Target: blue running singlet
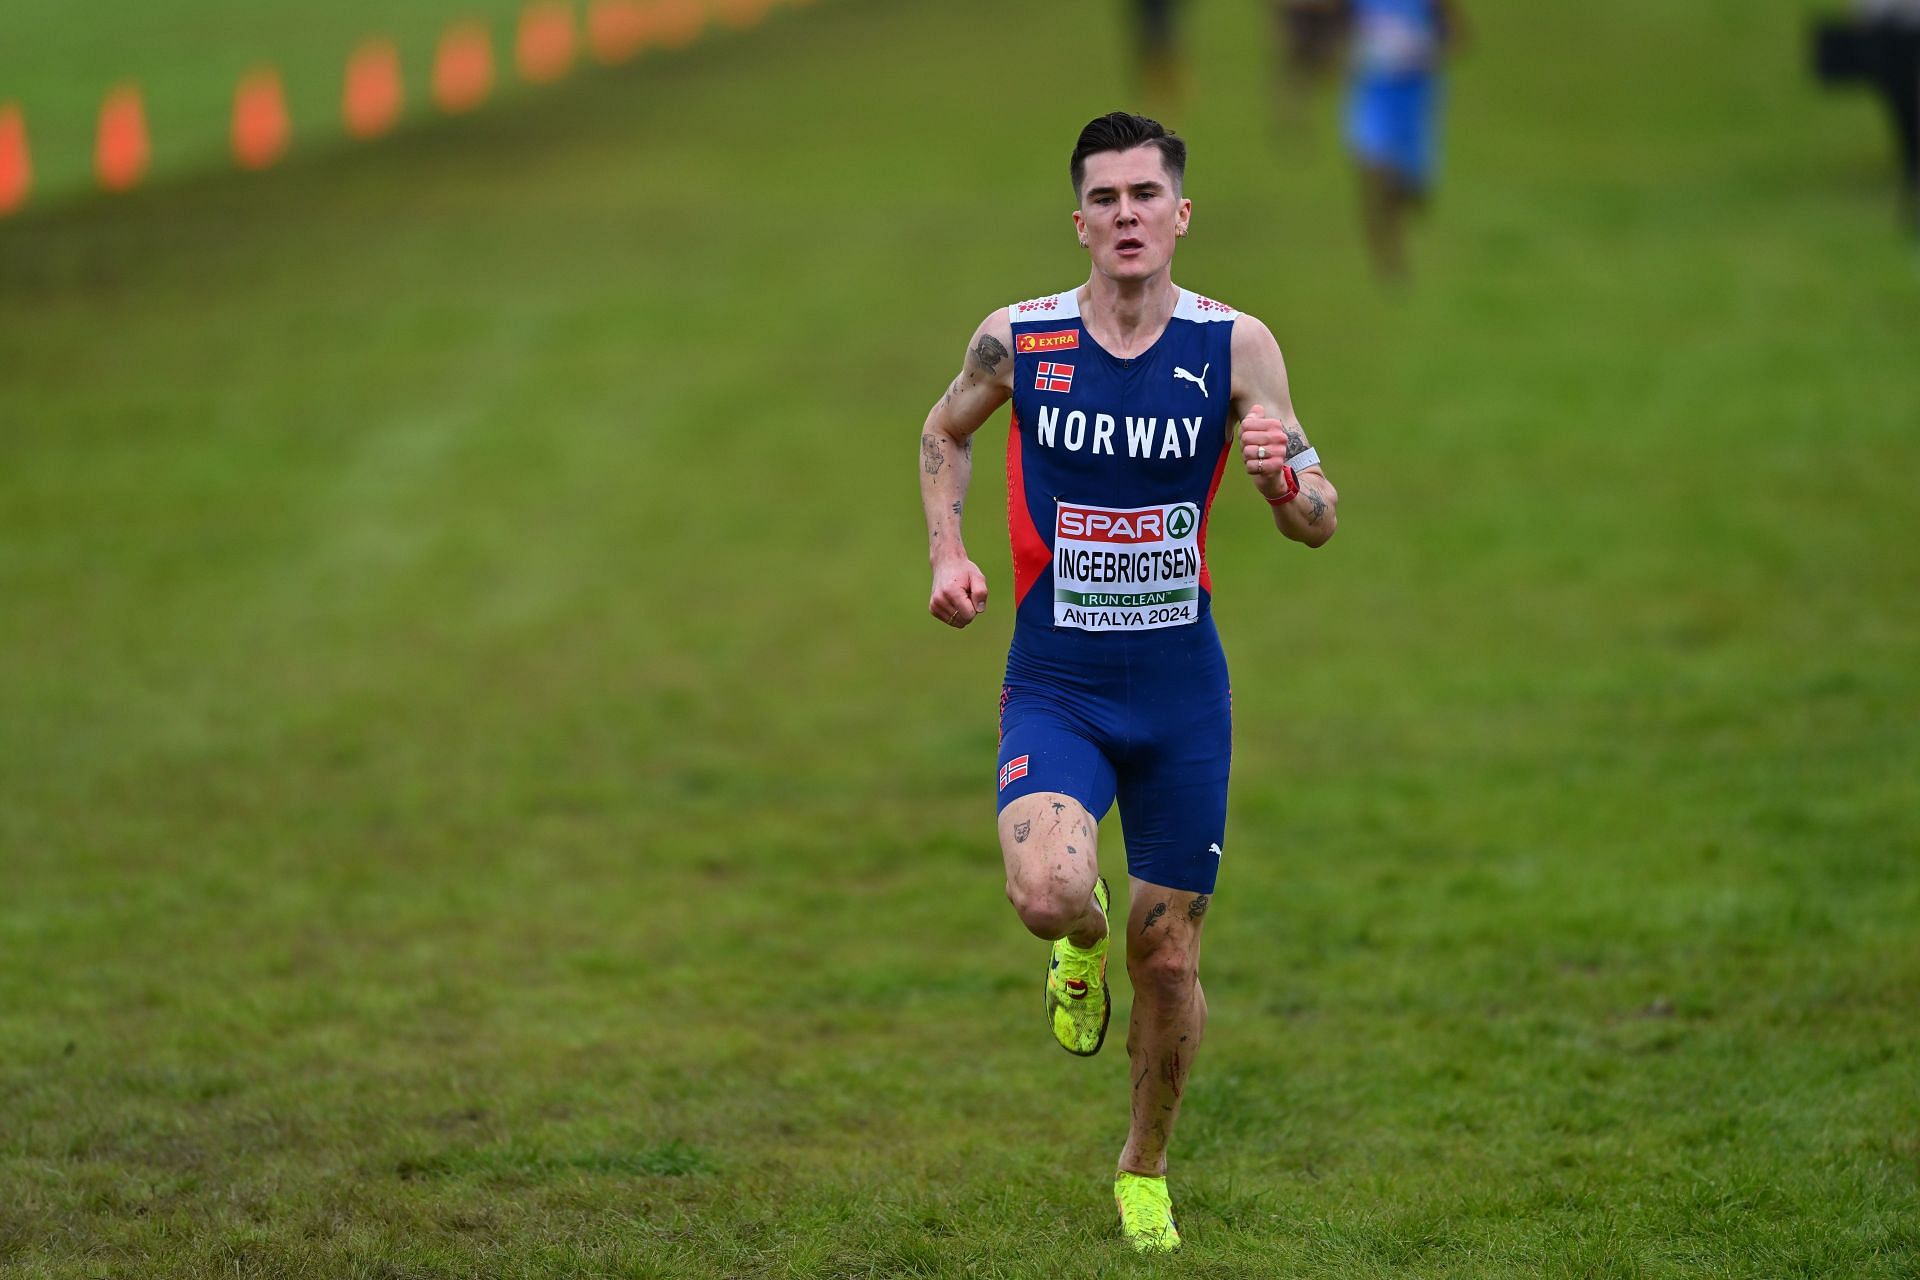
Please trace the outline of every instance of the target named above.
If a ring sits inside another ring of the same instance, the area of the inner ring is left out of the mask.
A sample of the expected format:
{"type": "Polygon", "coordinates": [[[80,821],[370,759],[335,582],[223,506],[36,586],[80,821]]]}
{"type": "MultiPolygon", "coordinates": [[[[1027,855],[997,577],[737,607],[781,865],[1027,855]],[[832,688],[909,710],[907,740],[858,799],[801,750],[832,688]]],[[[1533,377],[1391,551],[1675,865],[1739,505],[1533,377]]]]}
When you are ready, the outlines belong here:
{"type": "Polygon", "coordinates": [[[1207,520],[1231,452],[1230,392],[1233,309],[1183,290],[1165,331],[1144,354],[1125,360],[1102,350],[1082,324],[1075,291],[1012,305],[1014,395],[1006,458],[1017,614],[1001,701],[998,805],[1035,792],[1061,792],[1079,801],[1097,821],[1119,800],[1130,874],[1151,883],[1190,892],[1212,893],[1224,839],[1232,728],[1227,668],[1210,610],[1211,580],[1205,557],[1207,520]]]}
{"type": "Polygon", "coordinates": [[[1354,68],[1348,100],[1346,128],[1349,144],[1364,162],[1391,170],[1417,190],[1431,184],[1438,163],[1437,122],[1443,96],[1439,59],[1444,33],[1436,0],[1353,0],[1354,68]]]}

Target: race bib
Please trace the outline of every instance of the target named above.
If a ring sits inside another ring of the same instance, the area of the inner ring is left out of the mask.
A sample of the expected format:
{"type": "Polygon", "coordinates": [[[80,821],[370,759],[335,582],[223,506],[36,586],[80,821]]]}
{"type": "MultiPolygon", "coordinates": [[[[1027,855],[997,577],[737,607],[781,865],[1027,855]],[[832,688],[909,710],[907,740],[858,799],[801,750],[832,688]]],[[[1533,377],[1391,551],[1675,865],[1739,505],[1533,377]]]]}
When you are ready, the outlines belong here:
{"type": "Polygon", "coordinates": [[[1200,555],[1198,545],[1200,511],[1192,502],[1121,509],[1057,502],[1054,546],[1055,626],[1091,631],[1146,630],[1193,623],[1198,620],[1200,555]]]}

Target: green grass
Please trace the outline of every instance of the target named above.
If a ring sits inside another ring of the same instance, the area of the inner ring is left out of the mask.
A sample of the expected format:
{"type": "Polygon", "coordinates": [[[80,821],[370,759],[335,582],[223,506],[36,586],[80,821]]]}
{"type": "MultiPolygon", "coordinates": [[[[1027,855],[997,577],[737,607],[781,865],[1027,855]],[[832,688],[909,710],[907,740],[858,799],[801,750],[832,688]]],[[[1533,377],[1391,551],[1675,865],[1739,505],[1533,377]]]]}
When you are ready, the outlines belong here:
{"type": "MultiPolygon", "coordinates": [[[[1341,534],[1317,554],[1277,543],[1252,497],[1229,485],[1211,527],[1218,614],[1235,670],[1237,786],[1205,968],[1213,1019],[1173,1152],[1186,1255],[1137,1264],[1112,1236],[1106,1188],[1127,1099],[1118,1046],[1086,1064],[1049,1047],[1036,1012],[1039,951],[1003,903],[991,822],[993,714],[1011,607],[995,423],[988,428],[968,529],[998,595],[984,624],[956,637],[927,619],[913,436],[981,314],[1077,278],[1063,160],[1077,125],[1126,97],[1107,7],[841,2],[369,147],[319,150],[265,176],[184,164],[135,197],[39,203],[0,230],[0,1271],[21,1276],[716,1276],[1907,1277],[1920,1270],[1920,733],[1918,276],[1892,221],[1890,164],[1874,104],[1805,83],[1800,7],[1639,1],[1590,10],[1487,0],[1453,95],[1448,170],[1409,296],[1381,296],[1361,261],[1330,105],[1309,138],[1269,126],[1266,46],[1252,6],[1192,6],[1194,227],[1177,278],[1267,318],[1287,351],[1298,405],[1343,492],[1341,534]]],[[[62,15],[83,40],[111,44],[103,13],[62,15]]]]}

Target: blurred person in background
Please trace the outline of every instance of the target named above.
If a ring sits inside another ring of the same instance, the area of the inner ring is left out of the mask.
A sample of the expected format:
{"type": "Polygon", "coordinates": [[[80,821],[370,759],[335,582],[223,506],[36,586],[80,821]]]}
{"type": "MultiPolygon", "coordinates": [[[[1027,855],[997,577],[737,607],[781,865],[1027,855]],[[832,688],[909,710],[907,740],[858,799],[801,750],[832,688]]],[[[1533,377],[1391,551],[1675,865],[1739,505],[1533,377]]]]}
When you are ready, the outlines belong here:
{"type": "Polygon", "coordinates": [[[1910,222],[1920,221],[1920,0],[1857,0],[1854,11],[1876,47],[1877,76],[1894,126],[1902,168],[1904,217],[1910,222]]]}
{"type": "Polygon", "coordinates": [[[1868,21],[1887,21],[1912,25],[1920,25],[1920,0],[1856,0],[1855,8],[1860,17],[1868,21]]]}
{"type": "MultiPolygon", "coordinates": [[[[1084,285],[996,310],[973,331],[960,373],[925,418],[920,479],[933,579],[929,611],[942,625],[964,629],[987,608],[987,583],[962,542],[962,516],[972,468],[972,435],[1004,402],[1013,401],[1007,457],[1016,614],[1001,701],[997,828],[1008,896],[1025,928],[1050,944],[1042,997],[1047,1032],[1071,1054],[1093,1056],[1107,1035],[1108,885],[1097,869],[1097,825],[1119,801],[1131,889],[1124,944],[1134,998],[1128,1032],[1130,1122],[1113,1183],[1123,1236],[1142,1253],[1179,1247],[1167,1183],[1167,1152],[1208,1012],[1198,973],[1199,945],[1225,842],[1232,721],[1227,666],[1211,614],[1205,535],[1210,508],[1230,462],[1238,461],[1284,538],[1317,547],[1334,534],[1336,496],[1293,410],[1283,356],[1266,324],[1173,284],[1170,261],[1191,220],[1191,202],[1182,196],[1186,143],[1149,118],[1117,112],[1088,123],[1071,154],[1075,229],[1092,268],[1084,285]]],[[[1259,679],[1287,679],[1282,653],[1268,652],[1259,679]]]]}
{"type": "Polygon", "coordinates": [[[1285,126],[1297,126],[1305,122],[1314,96],[1333,80],[1351,16],[1349,0],[1273,0],[1273,12],[1280,43],[1278,87],[1279,118],[1285,126]]]}
{"type": "Polygon", "coordinates": [[[1463,21],[1454,0],[1352,0],[1351,79],[1346,132],[1359,169],[1364,232],[1376,269],[1387,281],[1403,281],[1409,275],[1405,242],[1408,215],[1425,206],[1437,166],[1439,121],[1443,94],[1442,64],[1464,39],[1463,21]]]}
{"type": "Polygon", "coordinates": [[[1182,0],[1132,0],[1135,52],[1135,81],[1142,99],[1160,114],[1170,114],[1179,107],[1184,88],[1184,75],[1178,47],[1175,11],[1182,0]]]}

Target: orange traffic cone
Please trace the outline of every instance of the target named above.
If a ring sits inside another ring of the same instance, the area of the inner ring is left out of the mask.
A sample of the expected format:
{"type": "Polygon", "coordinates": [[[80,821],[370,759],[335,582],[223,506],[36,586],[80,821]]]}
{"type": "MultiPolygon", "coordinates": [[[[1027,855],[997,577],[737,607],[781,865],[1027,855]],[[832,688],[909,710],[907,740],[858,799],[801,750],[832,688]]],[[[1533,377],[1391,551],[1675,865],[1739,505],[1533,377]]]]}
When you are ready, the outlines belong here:
{"type": "Polygon", "coordinates": [[[699,0],[662,0],[654,8],[655,29],[662,43],[670,48],[684,48],[698,38],[705,24],[705,14],[699,0]]]}
{"type": "Polygon", "coordinates": [[[17,104],[8,103],[0,107],[0,217],[12,213],[24,204],[31,188],[31,163],[23,115],[17,104]]]}
{"type": "Polygon", "coordinates": [[[433,94],[436,102],[446,113],[457,114],[472,110],[481,105],[490,94],[494,73],[490,35],[484,23],[470,21],[457,23],[447,29],[440,42],[433,71],[433,94]]]}
{"type": "Polygon", "coordinates": [[[349,59],[342,96],[343,122],[350,135],[362,139],[376,138],[391,129],[398,120],[404,105],[404,91],[397,48],[387,39],[370,39],[358,47],[349,59]]]}
{"type": "Polygon", "coordinates": [[[137,84],[128,83],[110,90],[103,102],[98,122],[95,162],[96,176],[101,186],[112,192],[127,191],[138,185],[145,175],[150,159],[150,143],[142,94],[137,84]]]}
{"type": "Polygon", "coordinates": [[[549,83],[564,77],[571,68],[575,50],[575,33],[572,0],[536,0],[523,9],[518,29],[516,48],[516,62],[522,79],[533,84],[549,83]]]}
{"type": "Polygon", "coordinates": [[[588,15],[588,30],[593,56],[603,64],[613,65],[629,60],[645,46],[651,24],[647,10],[636,0],[593,0],[588,15]]]}
{"type": "Polygon", "coordinates": [[[285,153],[291,141],[291,125],[280,75],[274,68],[263,68],[244,75],[236,87],[231,128],[231,142],[236,163],[242,168],[256,171],[270,167],[285,153]]]}

